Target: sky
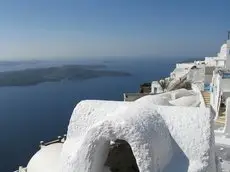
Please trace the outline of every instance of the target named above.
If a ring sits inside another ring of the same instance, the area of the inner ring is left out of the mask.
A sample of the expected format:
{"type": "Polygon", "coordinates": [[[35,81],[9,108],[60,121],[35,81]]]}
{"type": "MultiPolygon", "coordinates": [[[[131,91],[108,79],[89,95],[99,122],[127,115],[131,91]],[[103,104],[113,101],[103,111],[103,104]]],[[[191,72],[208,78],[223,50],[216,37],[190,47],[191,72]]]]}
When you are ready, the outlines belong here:
{"type": "Polygon", "coordinates": [[[88,57],[100,57],[123,56],[127,57],[140,56],[166,57],[187,56],[214,56],[218,52],[221,45],[226,41],[227,35],[227,31],[230,30],[230,0],[0,0],[0,60],[42,59],[58,59],[88,57]]]}

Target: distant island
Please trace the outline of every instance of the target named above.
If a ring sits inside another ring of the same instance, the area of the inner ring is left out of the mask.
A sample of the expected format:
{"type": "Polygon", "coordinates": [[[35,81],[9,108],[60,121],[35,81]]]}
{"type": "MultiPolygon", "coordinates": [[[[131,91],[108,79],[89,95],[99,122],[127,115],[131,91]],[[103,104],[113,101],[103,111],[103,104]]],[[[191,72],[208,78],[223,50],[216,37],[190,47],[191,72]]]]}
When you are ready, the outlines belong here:
{"type": "Polygon", "coordinates": [[[12,71],[0,72],[0,86],[23,86],[34,85],[45,82],[56,82],[64,80],[83,80],[100,77],[108,77],[127,76],[131,76],[131,74],[127,72],[108,70],[107,70],[105,65],[62,65],[64,66],[53,67],[43,68],[39,68],[27,69],[16,71],[12,71]]]}

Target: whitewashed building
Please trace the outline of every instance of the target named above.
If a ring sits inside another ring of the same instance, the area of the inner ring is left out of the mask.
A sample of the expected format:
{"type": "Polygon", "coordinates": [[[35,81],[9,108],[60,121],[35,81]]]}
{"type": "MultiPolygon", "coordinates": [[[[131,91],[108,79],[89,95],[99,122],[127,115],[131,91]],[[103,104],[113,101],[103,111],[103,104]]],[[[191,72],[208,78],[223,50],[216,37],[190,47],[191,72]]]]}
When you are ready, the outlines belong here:
{"type": "Polygon", "coordinates": [[[183,89],[156,95],[149,95],[141,98],[133,102],[90,100],[80,102],[74,110],[68,128],[67,137],[64,143],[55,143],[42,147],[31,159],[27,167],[27,172],[111,172],[111,167],[106,165],[107,159],[110,151],[110,147],[118,140],[123,140],[130,146],[139,172],[156,172],[161,171],[170,172],[174,171],[181,172],[219,172],[219,162],[215,154],[214,147],[214,134],[212,130],[212,112],[199,102],[202,100],[196,91],[183,89]]]}
{"type": "Polygon", "coordinates": [[[228,39],[227,42],[221,46],[220,52],[217,55],[217,57],[205,57],[205,62],[206,66],[210,66],[221,67],[227,68],[230,67],[230,65],[227,55],[228,57],[229,51],[229,49],[230,43],[228,39]]]}
{"type": "Polygon", "coordinates": [[[156,94],[164,92],[164,90],[162,90],[162,88],[159,83],[158,81],[152,81],[151,86],[151,93],[156,94]]]}
{"type": "Polygon", "coordinates": [[[229,96],[230,98],[230,40],[227,40],[226,44],[223,45],[219,54],[218,55],[219,57],[224,59],[224,63],[222,67],[218,66],[213,72],[213,75],[211,85],[211,93],[210,98],[211,104],[216,112],[218,118],[219,112],[219,108],[221,103],[221,99],[225,99],[226,100],[229,96]]]}
{"type": "Polygon", "coordinates": [[[110,145],[118,139],[125,140],[129,144],[132,149],[138,168],[140,172],[154,172],[161,171],[170,172],[175,171],[182,172],[186,171],[193,172],[214,172],[218,171],[214,148],[214,134],[211,130],[212,120],[212,115],[210,110],[200,106],[199,99],[194,92],[183,90],[177,90],[173,92],[169,92],[158,95],[151,95],[143,97],[134,102],[95,101],[83,101],[77,105],[72,115],[68,129],[67,139],[63,146],[61,157],[62,161],[61,166],[62,171],[69,172],[110,172],[110,168],[105,165],[110,145]]]}

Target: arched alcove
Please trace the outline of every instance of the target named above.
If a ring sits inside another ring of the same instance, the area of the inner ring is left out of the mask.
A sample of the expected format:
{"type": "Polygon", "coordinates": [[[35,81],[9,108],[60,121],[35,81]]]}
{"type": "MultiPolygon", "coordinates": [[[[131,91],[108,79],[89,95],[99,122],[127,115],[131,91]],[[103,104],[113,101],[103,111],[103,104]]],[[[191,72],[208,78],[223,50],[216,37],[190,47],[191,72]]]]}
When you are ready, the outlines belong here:
{"type": "Polygon", "coordinates": [[[133,154],[132,150],[128,142],[124,140],[117,139],[116,141],[111,144],[110,144],[108,156],[106,160],[105,165],[106,166],[110,169],[111,172],[139,172],[135,157],[133,154]]]}

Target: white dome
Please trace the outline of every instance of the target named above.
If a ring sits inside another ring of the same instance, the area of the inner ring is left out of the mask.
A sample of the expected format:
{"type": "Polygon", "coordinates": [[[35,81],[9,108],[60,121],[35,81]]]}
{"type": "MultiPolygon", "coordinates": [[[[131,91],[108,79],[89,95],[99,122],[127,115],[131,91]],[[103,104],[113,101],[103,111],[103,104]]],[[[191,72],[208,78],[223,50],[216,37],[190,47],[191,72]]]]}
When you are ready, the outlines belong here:
{"type": "Polygon", "coordinates": [[[57,172],[58,170],[58,163],[60,155],[60,151],[61,153],[63,143],[55,143],[47,146],[43,146],[30,160],[27,166],[27,172],[57,172]]]}

